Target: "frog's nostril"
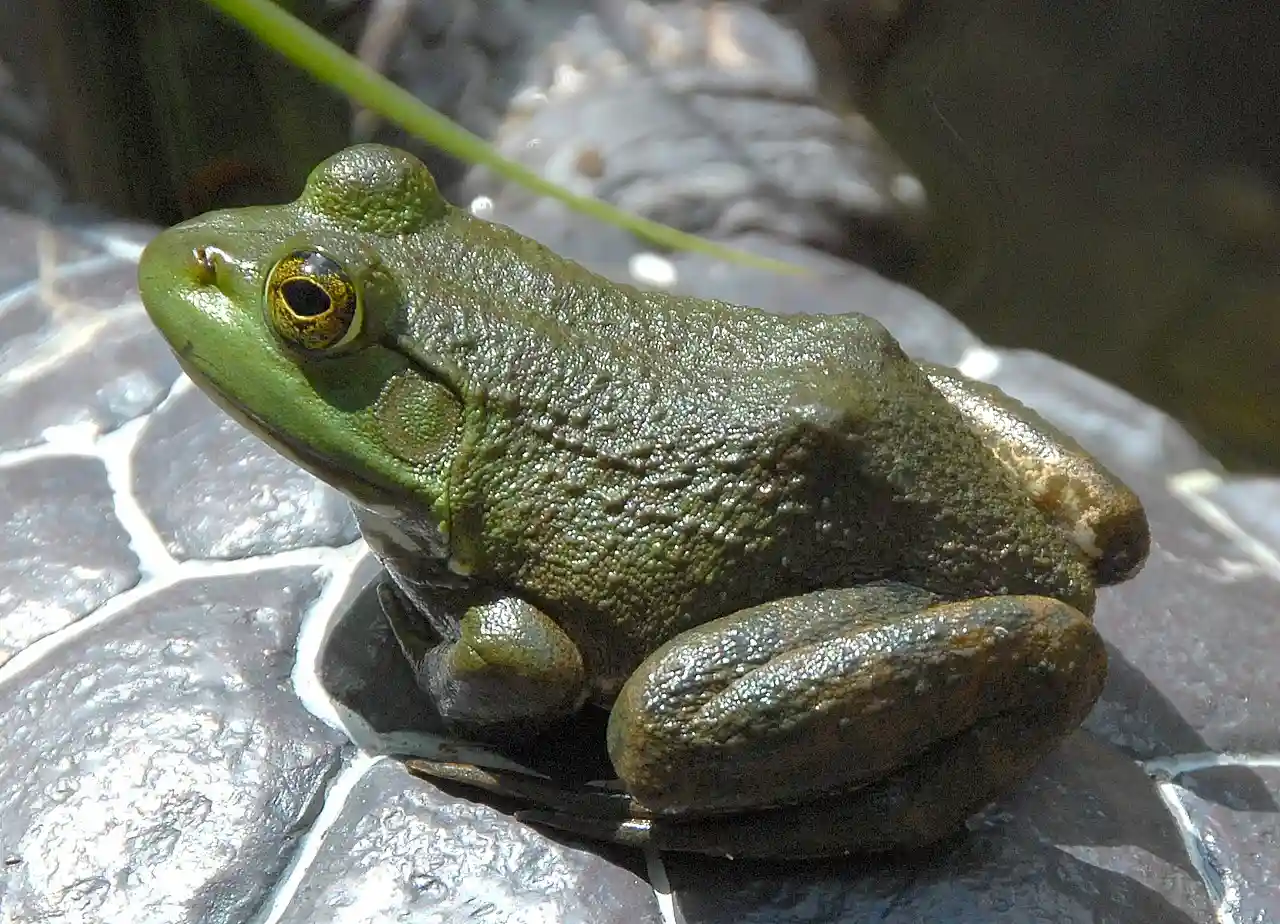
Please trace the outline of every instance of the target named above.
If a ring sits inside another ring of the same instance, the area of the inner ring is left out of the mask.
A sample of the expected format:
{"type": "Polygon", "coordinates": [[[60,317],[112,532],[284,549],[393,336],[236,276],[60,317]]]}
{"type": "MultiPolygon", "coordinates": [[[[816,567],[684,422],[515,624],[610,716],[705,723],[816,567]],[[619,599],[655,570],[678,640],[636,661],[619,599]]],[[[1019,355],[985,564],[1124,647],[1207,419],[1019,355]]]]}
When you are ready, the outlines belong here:
{"type": "Polygon", "coordinates": [[[194,281],[201,285],[210,285],[216,283],[217,271],[214,250],[201,246],[196,246],[192,252],[192,273],[194,281]]]}

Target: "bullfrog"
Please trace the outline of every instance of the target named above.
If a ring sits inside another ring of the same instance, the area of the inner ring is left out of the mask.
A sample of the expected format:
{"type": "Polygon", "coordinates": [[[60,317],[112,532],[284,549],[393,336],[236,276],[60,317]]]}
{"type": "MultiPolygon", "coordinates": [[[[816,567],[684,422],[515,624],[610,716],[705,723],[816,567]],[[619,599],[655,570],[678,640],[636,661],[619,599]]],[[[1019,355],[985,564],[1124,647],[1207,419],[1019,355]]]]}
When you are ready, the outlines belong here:
{"type": "Polygon", "coordinates": [[[940,841],[1022,777],[1086,716],[1106,681],[1107,653],[1091,620],[1097,587],[1126,579],[1142,565],[1150,539],[1138,498],[1069,437],[999,390],[907,356],[885,327],[861,313],[787,315],[618,284],[446,201],[422,162],[395,148],[360,144],[321,162],[294,203],[214,211],[161,232],[145,250],[139,269],[141,299],[188,375],[234,418],[350,499],[364,537],[386,570],[376,593],[419,686],[454,737],[497,745],[535,741],[588,707],[609,710],[603,745],[616,777],[596,786],[565,787],[543,777],[440,760],[410,760],[414,772],[519,797],[530,821],[621,843],[733,856],[806,857],[913,847],[940,841]]]}

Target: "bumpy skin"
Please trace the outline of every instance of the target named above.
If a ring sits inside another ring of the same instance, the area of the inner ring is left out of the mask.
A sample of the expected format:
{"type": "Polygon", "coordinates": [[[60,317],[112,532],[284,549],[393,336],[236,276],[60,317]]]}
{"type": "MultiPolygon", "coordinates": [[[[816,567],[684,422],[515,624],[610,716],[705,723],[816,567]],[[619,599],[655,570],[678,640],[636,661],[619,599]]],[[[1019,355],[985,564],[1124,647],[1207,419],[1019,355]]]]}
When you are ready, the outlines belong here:
{"type": "Polygon", "coordinates": [[[1146,553],[1146,524],[1136,500],[1075,446],[1006,397],[912,362],[880,324],[860,315],[780,317],[733,305],[650,293],[612,283],[507,230],[447,206],[420,162],[392,148],[353,147],[317,167],[297,203],[209,214],[163,233],[146,251],[140,273],[143,300],[192,377],[265,439],[351,495],[366,536],[389,570],[383,605],[426,690],[462,734],[499,739],[537,732],[592,700],[612,707],[608,751],[631,800],[582,801],[472,769],[421,763],[421,771],[524,794],[553,806],[542,820],[612,839],[718,853],[827,853],[934,841],[1020,776],[1088,711],[1105,678],[1105,653],[1089,621],[1097,581],[1131,574],[1146,553]],[[295,251],[320,252],[343,269],[361,303],[335,348],[305,349],[290,341],[300,325],[328,319],[314,300],[281,328],[269,277],[278,260],[295,251]],[[997,437],[1011,421],[1020,436],[1013,452],[997,437]]]}

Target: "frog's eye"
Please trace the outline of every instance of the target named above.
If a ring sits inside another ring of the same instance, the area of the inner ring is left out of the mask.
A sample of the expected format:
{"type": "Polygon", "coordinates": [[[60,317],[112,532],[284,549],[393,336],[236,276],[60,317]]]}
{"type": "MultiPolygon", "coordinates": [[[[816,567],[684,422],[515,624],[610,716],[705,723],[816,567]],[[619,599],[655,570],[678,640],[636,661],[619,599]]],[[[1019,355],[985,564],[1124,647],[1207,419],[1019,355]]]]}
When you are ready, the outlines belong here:
{"type": "Polygon", "coordinates": [[[289,254],[276,263],[268,275],[266,286],[266,302],[268,315],[277,335],[289,346],[307,352],[329,351],[349,343],[359,334],[363,319],[363,306],[356,285],[340,264],[328,256],[315,250],[298,250],[289,254]]]}

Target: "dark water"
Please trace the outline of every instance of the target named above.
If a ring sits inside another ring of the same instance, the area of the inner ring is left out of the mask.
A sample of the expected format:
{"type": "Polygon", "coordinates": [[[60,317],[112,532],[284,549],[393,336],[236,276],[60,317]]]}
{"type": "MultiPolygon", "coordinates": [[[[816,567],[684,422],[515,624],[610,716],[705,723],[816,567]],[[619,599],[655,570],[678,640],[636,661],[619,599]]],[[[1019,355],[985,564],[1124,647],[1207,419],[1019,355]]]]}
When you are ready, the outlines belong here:
{"type": "Polygon", "coordinates": [[[1233,469],[1280,469],[1280,398],[1280,345],[1280,4],[1220,4],[1204,0],[1060,3],[1055,0],[977,0],[944,5],[925,2],[910,38],[893,54],[873,91],[872,116],[929,187],[938,215],[933,241],[912,282],[953,310],[991,343],[1042,349],[1120,385],[1177,416],[1233,469]]]}

